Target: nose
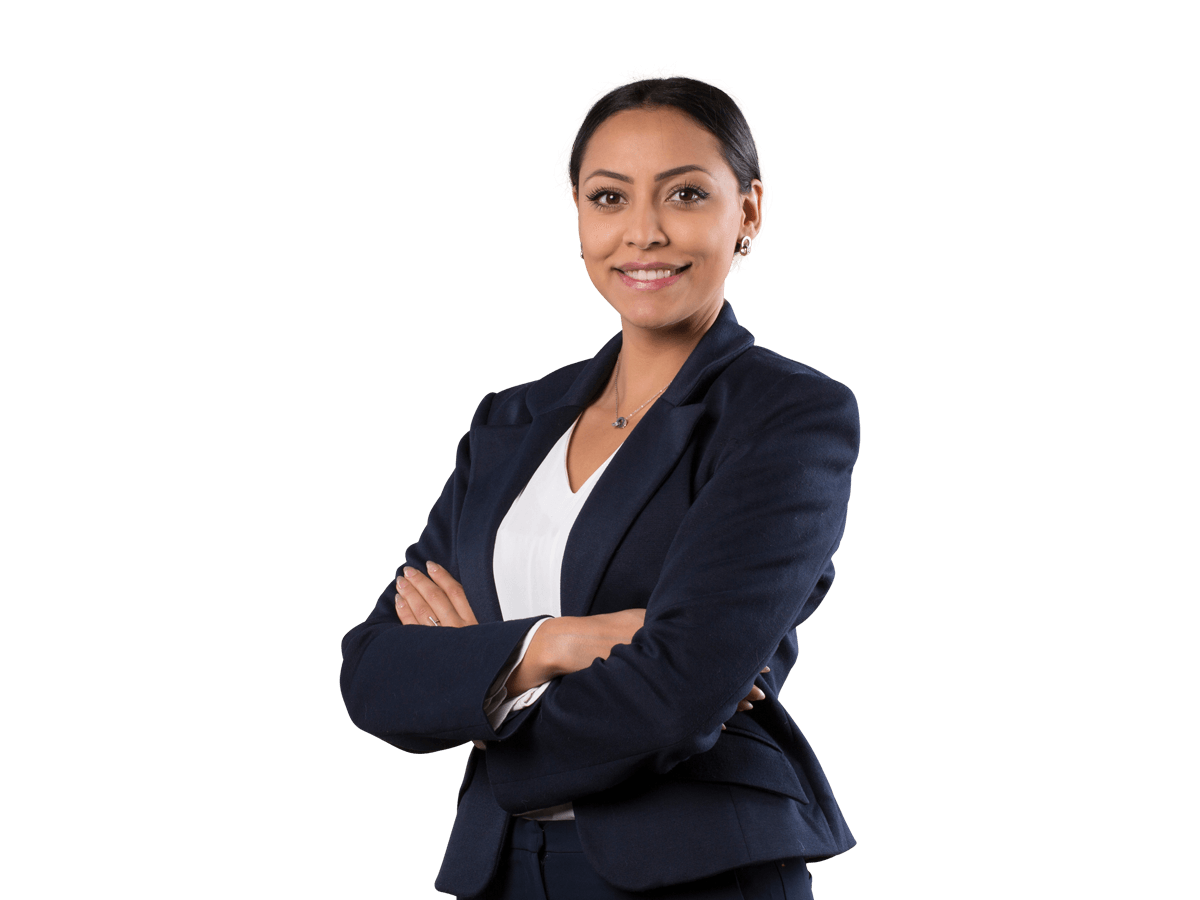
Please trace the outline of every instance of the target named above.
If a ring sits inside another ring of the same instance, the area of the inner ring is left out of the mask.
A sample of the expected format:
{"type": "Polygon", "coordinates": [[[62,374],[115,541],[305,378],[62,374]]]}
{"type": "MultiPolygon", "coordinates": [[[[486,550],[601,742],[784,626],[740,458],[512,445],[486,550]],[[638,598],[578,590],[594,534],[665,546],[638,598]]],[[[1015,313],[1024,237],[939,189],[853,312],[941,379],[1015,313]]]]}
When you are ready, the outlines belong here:
{"type": "Polygon", "coordinates": [[[669,240],[663,229],[658,210],[654,203],[642,203],[634,206],[626,220],[627,227],[625,237],[626,244],[643,250],[667,245],[669,240]]]}

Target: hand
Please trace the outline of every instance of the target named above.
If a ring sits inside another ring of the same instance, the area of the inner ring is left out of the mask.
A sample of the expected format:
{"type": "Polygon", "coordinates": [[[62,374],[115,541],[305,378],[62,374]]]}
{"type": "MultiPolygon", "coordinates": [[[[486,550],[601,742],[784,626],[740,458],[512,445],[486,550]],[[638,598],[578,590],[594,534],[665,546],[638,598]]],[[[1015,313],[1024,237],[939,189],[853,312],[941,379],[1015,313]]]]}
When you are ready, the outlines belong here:
{"type": "MultiPolygon", "coordinates": [[[[753,701],[765,699],[766,695],[757,685],[753,685],[747,697],[740,701],[737,707],[738,711],[745,711],[753,708],[753,701]]],[[[766,673],[770,671],[770,667],[764,667],[760,673],[766,673]]],[[[722,723],[721,730],[726,730],[726,726],[722,723]]]]}
{"type": "MultiPolygon", "coordinates": [[[[631,643],[633,636],[643,625],[646,610],[636,608],[612,613],[581,617],[561,616],[549,619],[539,628],[522,659],[510,674],[505,686],[509,696],[515,696],[557,677],[587,668],[596,658],[606,659],[616,645],[631,643]]],[[[475,739],[474,746],[486,751],[486,743],[475,739]]]]}
{"type": "Polygon", "coordinates": [[[631,644],[634,634],[644,626],[646,610],[641,608],[633,608],[615,612],[578,617],[562,616],[546,626],[552,628],[556,644],[557,675],[573,673],[590,667],[596,659],[607,659],[616,645],[631,644]]]}
{"type": "Polygon", "coordinates": [[[445,627],[460,627],[478,624],[461,585],[442,567],[432,562],[426,562],[430,578],[411,567],[405,566],[403,576],[397,578],[396,613],[404,625],[420,624],[432,627],[436,624],[445,627]]]}

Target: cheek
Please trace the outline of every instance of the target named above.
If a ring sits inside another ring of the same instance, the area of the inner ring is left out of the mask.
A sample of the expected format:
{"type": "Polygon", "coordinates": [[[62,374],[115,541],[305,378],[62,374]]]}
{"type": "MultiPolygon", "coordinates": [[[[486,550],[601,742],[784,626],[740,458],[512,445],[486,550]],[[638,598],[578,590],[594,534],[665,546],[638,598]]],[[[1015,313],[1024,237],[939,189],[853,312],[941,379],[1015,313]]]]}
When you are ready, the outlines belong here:
{"type": "Polygon", "coordinates": [[[731,257],[740,224],[740,218],[736,209],[731,209],[723,205],[719,207],[710,207],[704,215],[695,215],[681,216],[677,224],[677,235],[688,242],[695,252],[723,260],[727,256],[731,257]],[[730,253],[725,253],[726,244],[730,253]]]}
{"type": "Polygon", "coordinates": [[[612,222],[595,216],[581,216],[579,222],[579,232],[581,240],[585,245],[601,247],[618,239],[618,230],[612,222]]]}

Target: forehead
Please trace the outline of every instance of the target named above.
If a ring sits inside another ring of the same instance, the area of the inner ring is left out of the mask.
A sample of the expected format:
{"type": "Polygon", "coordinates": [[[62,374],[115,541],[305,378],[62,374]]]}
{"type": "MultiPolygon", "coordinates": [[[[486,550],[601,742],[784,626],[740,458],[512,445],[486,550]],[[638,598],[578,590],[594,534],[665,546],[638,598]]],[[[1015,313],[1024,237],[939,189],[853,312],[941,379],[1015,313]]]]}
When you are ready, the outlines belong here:
{"type": "Polygon", "coordinates": [[[687,115],[673,108],[625,110],[610,117],[598,128],[589,141],[582,160],[581,173],[584,178],[597,167],[634,175],[641,171],[656,173],[684,165],[700,165],[714,173],[726,172],[733,177],[716,138],[687,115]]]}

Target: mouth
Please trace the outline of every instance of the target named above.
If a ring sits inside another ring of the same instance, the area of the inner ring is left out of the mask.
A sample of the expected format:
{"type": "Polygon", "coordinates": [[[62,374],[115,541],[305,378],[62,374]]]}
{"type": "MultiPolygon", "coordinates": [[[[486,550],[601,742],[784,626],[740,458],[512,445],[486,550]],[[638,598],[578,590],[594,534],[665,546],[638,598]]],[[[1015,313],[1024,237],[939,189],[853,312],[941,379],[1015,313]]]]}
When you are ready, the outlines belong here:
{"type": "Polygon", "coordinates": [[[628,271],[621,269],[616,270],[624,277],[632,281],[645,282],[664,281],[668,278],[675,278],[691,268],[691,262],[676,269],[632,269],[628,271]]]}

